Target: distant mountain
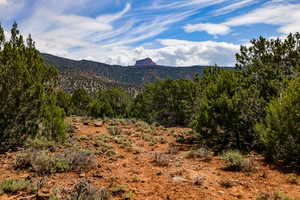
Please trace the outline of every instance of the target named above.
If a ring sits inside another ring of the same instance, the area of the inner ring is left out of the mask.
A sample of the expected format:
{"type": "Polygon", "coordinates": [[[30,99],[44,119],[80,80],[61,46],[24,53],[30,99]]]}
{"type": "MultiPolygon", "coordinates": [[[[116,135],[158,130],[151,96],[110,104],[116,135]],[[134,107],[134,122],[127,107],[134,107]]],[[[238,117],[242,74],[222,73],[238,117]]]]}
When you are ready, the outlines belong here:
{"type": "Polygon", "coordinates": [[[85,88],[92,92],[93,92],[101,88],[105,88],[118,87],[126,90],[132,95],[134,95],[140,91],[146,82],[152,82],[156,80],[168,78],[175,79],[192,79],[196,73],[202,74],[202,73],[206,66],[178,67],[171,67],[155,65],[150,65],[146,67],[134,66],[130,66],[126,67],[118,65],[110,65],[98,62],[83,60],[77,61],[47,54],[41,54],[46,63],[56,67],[61,72],[60,81],[64,90],[68,92],[73,92],[75,88],[81,87],[85,88]]]}
{"type": "Polygon", "coordinates": [[[146,58],[141,60],[136,61],[135,67],[136,65],[137,67],[140,66],[154,66],[157,64],[150,58],[146,58]]]}

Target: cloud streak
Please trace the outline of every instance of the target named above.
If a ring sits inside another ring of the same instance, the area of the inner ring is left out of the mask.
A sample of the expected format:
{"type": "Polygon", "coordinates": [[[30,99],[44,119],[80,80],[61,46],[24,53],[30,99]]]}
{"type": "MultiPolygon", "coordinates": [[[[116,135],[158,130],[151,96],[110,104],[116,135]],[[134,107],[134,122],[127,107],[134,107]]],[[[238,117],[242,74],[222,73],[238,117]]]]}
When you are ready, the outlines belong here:
{"type": "MultiPolygon", "coordinates": [[[[232,28],[242,26],[260,24],[264,24],[278,26],[278,32],[285,34],[292,32],[300,32],[300,4],[294,4],[287,1],[275,0],[277,1],[271,1],[265,4],[260,8],[255,9],[248,13],[233,17],[229,19],[222,23],[216,24],[201,24],[203,23],[195,24],[189,24],[183,28],[187,32],[204,31],[212,35],[223,35],[229,33],[232,28]]],[[[229,6],[223,8],[214,13],[220,14],[226,12],[232,9],[236,9],[240,7],[254,2],[249,0],[245,0],[229,6]]]]}

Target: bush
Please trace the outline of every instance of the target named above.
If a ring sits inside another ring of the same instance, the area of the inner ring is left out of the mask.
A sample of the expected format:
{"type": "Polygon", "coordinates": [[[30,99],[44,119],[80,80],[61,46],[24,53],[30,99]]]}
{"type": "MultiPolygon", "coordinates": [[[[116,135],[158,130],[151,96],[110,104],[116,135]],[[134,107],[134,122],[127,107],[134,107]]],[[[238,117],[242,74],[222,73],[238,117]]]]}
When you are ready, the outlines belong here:
{"type": "Polygon", "coordinates": [[[255,171],[255,166],[254,162],[250,159],[246,159],[239,151],[228,151],[224,153],[221,155],[221,159],[225,161],[225,169],[234,171],[253,172],[255,171]]]}
{"type": "Polygon", "coordinates": [[[212,148],[216,151],[221,151],[225,149],[237,149],[246,151],[256,149],[259,145],[259,138],[253,128],[262,115],[264,103],[260,98],[255,87],[247,87],[245,82],[241,73],[236,71],[232,71],[216,67],[205,69],[202,79],[199,82],[202,91],[199,97],[198,97],[196,110],[191,127],[199,133],[200,137],[204,144],[212,148]]]}
{"type": "Polygon", "coordinates": [[[131,114],[131,112],[133,101],[132,97],[131,97],[124,91],[120,89],[116,88],[111,88],[113,89],[102,90],[98,91],[96,99],[94,105],[93,113],[98,114],[98,117],[103,117],[103,116],[116,118],[117,117],[129,117],[131,114]]]}
{"type": "Polygon", "coordinates": [[[113,116],[113,110],[111,106],[106,102],[104,102],[97,100],[93,100],[87,107],[87,108],[89,115],[95,118],[101,118],[113,116]]]}
{"type": "Polygon", "coordinates": [[[154,155],[153,162],[159,166],[169,166],[170,164],[170,159],[168,155],[161,153],[155,152],[154,155]]]}
{"type": "Polygon", "coordinates": [[[300,117],[299,112],[300,114],[300,76],[294,80],[291,81],[288,87],[280,96],[280,97],[270,102],[267,108],[267,115],[263,123],[257,123],[256,129],[260,136],[261,140],[265,147],[265,151],[267,158],[279,163],[300,166],[300,130],[299,125],[300,117]]]}
{"type": "Polygon", "coordinates": [[[90,153],[83,151],[74,150],[72,151],[68,151],[64,153],[54,154],[44,150],[43,151],[33,150],[31,151],[27,150],[27,151],[19,153],[16,158],[14,165],[15,169],[29,169],[41,175],[46,175],[50,174],[70,171],[74,170],[76,171],[89,169],[95,167],[95,163],[93,161],[90,153]]]}
{"type": "Polygon", "coordinates": [[[71,99],[71,103],[73,107],[73,114],[82,115],[86,115],[88,110],[88,105],[91,103],[92,99],[92,98],[85,89],[81,88],[77,88],[72,95],[71,99]]]}
{"type": "Polygon", "coordinates": [[[117,185],[111,188],[112,194],[116,195],[123,194],[128,190],[128,186],[126,185],[117,185]]]}
{"type": "Polygon", "coordinates": [[[67,198],[67,200],[109,200],[111,199],[111,195],[110,192],[103,188],[104,189],[97,189],[93,186],[86,180],[81,180],[80,182],[76,184],[74,188],[71,192],[71,193],[70,197],[67,198]]]}
{"type": "Polygon", "coordinates": [[[1,192],[6,193],[15,193],[21,191],[29,191],[29,192],[35,189],[33,185],[29,180],[21,179],[8,179],[1,182],[0,183],[0,195],[1,193],[1,192]]]}
{"type": "Polygon", "coordinates": [[[150,123],[156,122],[165,126],[183,126],[188,125],[194,112],[194,103],[196,98],[197,90],[196,84],[190,80],[172,80],[168,79],[166,80],[162,80],[146,85],[142,93],[137,96],[135,100],[135,107],[134,112],[137,117],[150,123]]]}
{"type": "Polygon", "coordinates": [[[287,196],[281,192],[276,192],[278,193],[262,193],[257,196],[256,200],[295,200],[297,199],[291,198],[287,196]]]}
{"type": "Polygon", "coordinates": [[[72,108],[73,110],[71,99],[72,96],[69,94],[62,91],[58,91],[56,95],[57,95],[57,103],[59,107],[63,109],[66,115],[69,116],[72,114],[72,108]]]}
{"type": "Polygon", "coordinates": [[[242,155],[237,151],[226,151],[221,157],[221,159],[225,161],[226,168],[230,170],[239,171],[241,170],[243,165],[244,159],[243,155],[242,155]]]}
{"type": "Polygon", "coordinates": [[[196,150],[191,150],[186,153],[185,157],[188,158],[201,158],[206,160],[210,160],[212,158],[213,154],[212,152],[205,148],[201,148],[196,150]]]}

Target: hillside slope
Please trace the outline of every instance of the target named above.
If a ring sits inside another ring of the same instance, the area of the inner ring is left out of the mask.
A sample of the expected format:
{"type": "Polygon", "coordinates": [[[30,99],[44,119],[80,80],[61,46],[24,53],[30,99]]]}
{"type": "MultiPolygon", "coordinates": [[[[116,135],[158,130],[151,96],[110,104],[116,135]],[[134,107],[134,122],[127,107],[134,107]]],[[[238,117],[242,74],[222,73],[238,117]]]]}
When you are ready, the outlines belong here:
{"type": "Polygon", "coordinates": [[[74,90],[74,82],[78,82],[77,86],[79,86],[79,82],[87,87],[94,87],[90,90],[95,90],[95,87],[120,87],[127,90],[138,90],[142,87],[144,83],[148,82],[152,82],[156,80],[168,78],[173,79],[192,79],[196,73],[201,74],[206,67],[207,66],[179,67],[153,66],[145,66],[141,67],[131,66],[126,67],[117,65],[110,65],[102,63],[84,60],[78,61],[73,60],[55,56],[48,54],[42,54],[42,56],[46,62],[51,65],[56,67],[60,71],[62,75],[62,79],[63,87],[66,91],[70,92],[74,90]]]}

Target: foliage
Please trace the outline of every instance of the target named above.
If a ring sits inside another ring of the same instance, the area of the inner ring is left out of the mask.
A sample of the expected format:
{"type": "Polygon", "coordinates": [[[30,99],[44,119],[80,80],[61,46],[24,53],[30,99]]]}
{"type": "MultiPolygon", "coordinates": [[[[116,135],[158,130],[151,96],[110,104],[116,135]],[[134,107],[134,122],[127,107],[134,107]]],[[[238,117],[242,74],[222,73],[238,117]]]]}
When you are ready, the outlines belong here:
{"type": "Polygon", "coordinates": [[[9,41],[5,40],[3,28],[0,25],[0,133],[0,149],[4,150],[21,144],[27,136],[43,135],[44,137],[59,139],[64,137],[63,110],[56,105],[57,102],[55,92],[58,86],[58,73],[56,69],[45,65],[37,50],[30,34],[25,45],[23,37],[18,29],[17,24],[14,24],[11,30],[11,37],[9,41]]]}
{"type": "Polygon", "coordinates": [[[87,114],[87,109],[89,104],[91,103],[92,99],[92,98],[87,91],[83,88],[77,88],[72,95],[71,100],[71,102],[74,107],[73,113],[78,115],[82,115],[87,114]]]}
{"type": "Polygon", "coordinates": [[[268,101],[275,97],[279,95],[281,89],[285,86],[284,81],[286,79],[291,79],[295,77],[299,71],[300,63],[300,36],[299,32],[294,34],[289,34],[286,39],[283,40],[279,38],[275,39],[266,39],[262,37],[258,39],[251,40],[251,46],[247,47],[245,46],[241,46],[240,53],[236,55],[237,64],[236,65],[238,69],[242,69],[245,77],[249,78],[249,81],[257,87],[260,92],[261,96],[268,101]]]}
{"type": "Polygon", "coordinates": [[[277,193],[261,193],[257,196],[256,200],[297,200],[293,198],[291,198],[289,197],[284,194],[285,193],[279,192],[275,192],[277,193]]]}
{"type": "Polygon", "coordinates": [[[95,166],[95,164],[92,160],[92,155],[88,152],[76,150],[68,151],[59,154],[55,153],[51,153],[45,150],[28,150],[19,153],[16,158],[14,166],[17,169],[29,169],[34,172],[40,175],[46,175],[50,174],[70,171],[74,170],[76,171],[89,169],[95,166]]]}
{"type": "Polygon", "coordinates": [[[151,84],[147,84],[144,89],[142,93],[137,96],[135,100],[135,109],[134,111],[137,117],[147,121],[151,123],[156,122],[166,126],[174,126],[179,125],[183,126],[188,124],[194,111],[193,111],[197,90],[196,86],[193,81],[187,80],[175,80],[168,79],[164,80],[161,80],[151,84]]]}
{"type": "Polygon", "coordinates": [[[62,91],[59,91],[56,93],[57,97],[57,104],[61,109],[62,107],[64,111],[67,116],[70,116],[72,113],[72,105],[73,107],[71,99],[72,97],[71,95],[62,91]]]}
{"type": "Polygon", "coordinates": [[[25,191],[30,191],[34,190],[34,186],[33,185],[29,180],[23,179],[7,179],[1,182],[0,183],[0,195],[1,193],[1,192],[6,193],[15,193],[17,192],[27,190],[25,191]]]}
{"type": "Polygon", "coordinates": [[[243,155],[239,154],[241,153],[237,151],[226,151],[221,157],[221,159],[225,161],[226,168],[232,170],[237,170],[237,171],[241,170],[244,160],[244,159],[243,155]]]}
{"type": "Polygon", "coordinates": [[[93,100],[88,106],[87,108],[89,115],[95,118],[102,118],[106,117],[113,116],[113,112],[112,108],[109,103],[101,101],[95,100],[93,100]]]}
{"type": "Polygon", "coordinates": [[[132,98],[125,92],[117,88],[111,88],[113,89],[101,90],[98,91],[96,99],[88,106],[89,108],[89,113],[94,117],[126,117],[130,116],[130,112],[133,102],[132,98]]]}
{"type": "Polygon", "coordinates": [[[246,87],[241,73],[237,71],[232,71],[226,70],[216,67],[205,69],[203,77],[199,81],[201,93],[198,97],[196,111],[194,115],[194,119],[191,125],[199,134],[204,144],[213,148],[218,151],[228,148],[234,148],[243,150],[247,150],[256,148],[258,144],[258,137],[253,128],[260,116],[262,116],[264,101],[260,99],[255,87],[246,87]]]}
{"type": "Polygon", "coordinates": [[[267,115],[264,122],[257,124],[256,128],[261,137],[260,137],[262,142],[265,146],[266,153],[267,157],[275,161],[288,164],[294,164],[299,165],[300,163],[299,152],[300,154],[300,129],[299,125],[300,117],[299,115],[300,111],[300,77],[295,78],[297,79],[291,81],[287,89],[281,93],[280,97],[270,102],[267,108],[267,115]]]}
{"type": "Polygon", "coordinates": [[[71,194],[69,198],[66,199],[69,200],[107,200],[111,199],[111,195],[110,192],[105,189],[101,189],[99,190],[92,185],[86,180],[82,180],[77,184],[76,184],[74,188],[71,192],[71,194]]]}

